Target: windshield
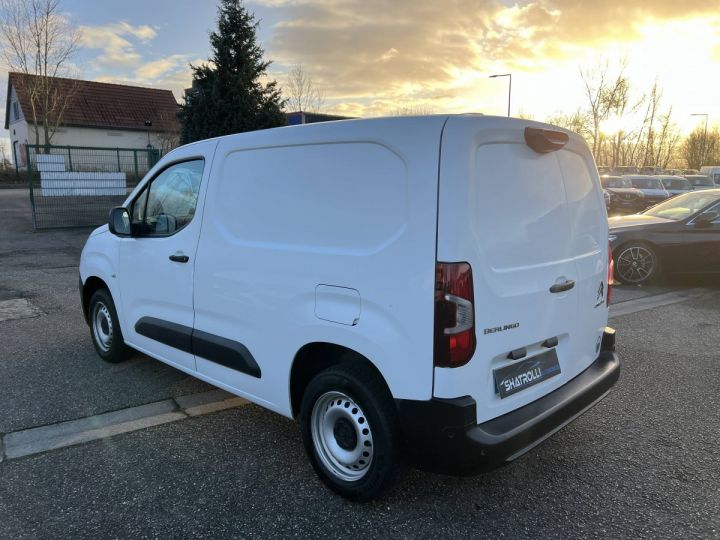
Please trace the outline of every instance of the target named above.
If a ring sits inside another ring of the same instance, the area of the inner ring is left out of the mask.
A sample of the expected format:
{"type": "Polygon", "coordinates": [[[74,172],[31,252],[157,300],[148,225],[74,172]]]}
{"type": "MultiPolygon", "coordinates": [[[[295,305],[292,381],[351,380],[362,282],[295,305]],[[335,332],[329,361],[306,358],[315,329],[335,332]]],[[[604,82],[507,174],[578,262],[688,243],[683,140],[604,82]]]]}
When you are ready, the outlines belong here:
{"type": "Polygon", "coordinates": [[[632,183],[627,179],[616,177],[611,178],[605,178],[601,179],[602,186],[606,188],[633,188],[632,183]]]}
{"type": "Polygon", "coordinates": [[[677,221],[682,220],[698,212],[709,205],[720,200],[720,196],[716,194],[709,194],[701,192],[692,192],[685,194],[679,195],[647,210],[643,214],[655,217],[659,217],[677,221]]]}
{"type": "Polygon", "coordinates": [[[711,178],[706,176],[702,177],[697,177],[689,179],[693,186],[713,186],[713,182],[711,178]]]}
{"type": "Polygon", "coordinates": [[[632,185],[639,189],[664,189],[660,180],[655,178],[632,178],[632,185]]]}
{"type": "Polygon", "coordinates": [[[666,179],[662,181],[666,189],[683,190],[690,190],[692,186],[686,179],[681,178],[673,179],[666,179]]]}

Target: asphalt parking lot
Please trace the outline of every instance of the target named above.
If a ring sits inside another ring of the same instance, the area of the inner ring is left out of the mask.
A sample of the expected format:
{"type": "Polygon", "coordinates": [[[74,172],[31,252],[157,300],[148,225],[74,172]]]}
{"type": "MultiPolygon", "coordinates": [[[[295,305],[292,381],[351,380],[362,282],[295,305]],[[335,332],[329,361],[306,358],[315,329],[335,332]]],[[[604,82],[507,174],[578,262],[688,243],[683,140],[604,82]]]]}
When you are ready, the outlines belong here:
{"type": "MultiPolygon", "coordinates": [[[[325,490],[305,458],[295,423],[249,403],[197,416],[187,414],[178,420],[23,457],[6,457],[0,463],[0,538],[339,537],[388,538],[466,537],[551,538],[612,537],[720,538],[720,413],[720,285],[706,281],[637,288],[618,287],[613,293],[617,307],[645,301],[643,310],[614,317],[623,372],[616,388],[603,402],[530,453],[501,469],[473,478],[456,478],[409,471],[400,485],[381,500],[365,505],[349,503],[325,490]],[[652,308],[654,299],[671,299],[652,308]]],[[[0,321],[0,435],[169,400],[176,404],[213,388],[141,354],[120,365],[103,364],[95,354],[80,310],[77,288],[77,262],[88,230],[32,232],[26,195],[20,190],[0,190],[0,301],[21,301],[27,315],[0,321]]]]}

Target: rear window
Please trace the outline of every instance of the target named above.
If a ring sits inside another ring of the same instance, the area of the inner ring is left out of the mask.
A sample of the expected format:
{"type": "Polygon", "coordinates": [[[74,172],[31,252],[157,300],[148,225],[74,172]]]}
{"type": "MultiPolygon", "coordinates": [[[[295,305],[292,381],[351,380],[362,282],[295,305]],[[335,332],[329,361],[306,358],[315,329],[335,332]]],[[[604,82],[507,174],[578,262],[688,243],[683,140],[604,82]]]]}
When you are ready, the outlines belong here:
{"type": "Polygon", "coordinates": [[[479,147],[476,156],[477,183],[470,188],[471,208],[479,223],[477,233],[490,266],[496,270],[518,268],[546,263],[584,254],[599,249],[600,227],[604,218],[604,203],[600,193],[596,191],[588,163],[578,154],[564,150],[540,156],[524,144],[487,144],[479,147]],[[544,246],[538,250],[539,242],[544,246]]]}
{"type": "Polygon", "coordinates": [[[631,180],[633,187],[640,189],[663,189],[662,183],[659,179],[649,178],[634,178],[631,180]]]}
{"type": "Polygon", "coordinates": [[[628,179],[620,178],[603,178],[601,180],[603,187],[608,188],[633,188],[632,183],[628,179]]]}
{"type": "Polygon", "coordinates": [[[709,177],[706,176],[702,177],[697,177],[688,179],[693,186],[712,186],[714,185],[712,179],[709,177]]]}
{"type": "Polygon", "coordinates": [[[691,189],[691,184],[687,180],[678,178],[679,179],[671,179],[663,180],[663,183],[666,189],[680,190],[691,189]]]}

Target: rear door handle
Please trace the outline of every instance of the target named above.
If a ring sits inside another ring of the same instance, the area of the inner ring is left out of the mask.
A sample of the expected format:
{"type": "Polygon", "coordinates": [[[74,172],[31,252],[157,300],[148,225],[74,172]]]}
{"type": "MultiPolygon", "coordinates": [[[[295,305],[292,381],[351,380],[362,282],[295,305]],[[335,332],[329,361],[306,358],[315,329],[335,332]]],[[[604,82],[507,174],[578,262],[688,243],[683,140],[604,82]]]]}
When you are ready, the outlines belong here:
{"type": "Polygon", "coordinates": [[[189,260],[189,256],[183,254],[177,253],[176,254],[170,255],[169,258],[172,262],[187,263],[189,260]]]}
{"type": "Polygon", "coordinates": [[[570,290],[574,287],[575,283],[573,280],[568,279],[563,282],[552,285],[549,290],[552,293],[558,293],[570,290]]]}

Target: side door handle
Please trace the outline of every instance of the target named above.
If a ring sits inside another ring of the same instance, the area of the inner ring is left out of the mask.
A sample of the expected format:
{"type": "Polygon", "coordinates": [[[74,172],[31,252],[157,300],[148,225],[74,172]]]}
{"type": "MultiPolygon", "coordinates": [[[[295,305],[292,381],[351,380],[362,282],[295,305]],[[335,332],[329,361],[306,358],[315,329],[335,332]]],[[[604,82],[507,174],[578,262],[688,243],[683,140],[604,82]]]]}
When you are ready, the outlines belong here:
{"type": "Polygon", "coordinates": [[[170,255],[169,258],[172,262],[187,263],[189,260],[189,256],[179,253],[175,253],[177,254],[170,255]]]}
{"type": "Polygon", "coordinates": [[[570,290],[574,287],[575,283],[573,280],[568,279],[563,282],[552,285],[548,290],[552,293],[558,293],[570,290]]]}

